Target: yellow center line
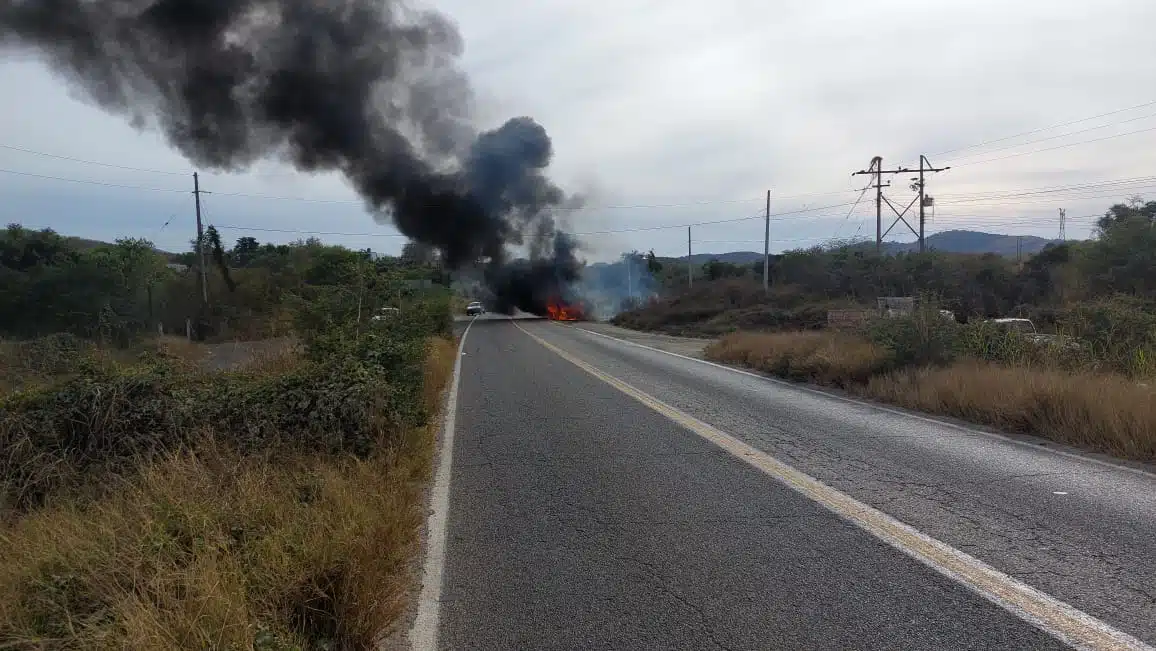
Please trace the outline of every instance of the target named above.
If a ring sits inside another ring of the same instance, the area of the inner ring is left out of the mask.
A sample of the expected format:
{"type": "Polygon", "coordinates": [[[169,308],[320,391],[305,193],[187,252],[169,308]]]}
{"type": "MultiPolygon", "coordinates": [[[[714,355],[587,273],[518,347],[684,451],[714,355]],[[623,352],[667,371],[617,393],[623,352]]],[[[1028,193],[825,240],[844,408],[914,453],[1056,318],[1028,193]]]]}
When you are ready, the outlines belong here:
{"type": "Polygon", "coordinates": [[[598,369],[568,352],[532,333],[511,319],[516,328],[563,359],[705,439],[892,546],[1077,649],[1156,651],[1145,643],[996,569],[980,560],[935,539],[900,521],[831,487],[762,451],[598,369]]]}

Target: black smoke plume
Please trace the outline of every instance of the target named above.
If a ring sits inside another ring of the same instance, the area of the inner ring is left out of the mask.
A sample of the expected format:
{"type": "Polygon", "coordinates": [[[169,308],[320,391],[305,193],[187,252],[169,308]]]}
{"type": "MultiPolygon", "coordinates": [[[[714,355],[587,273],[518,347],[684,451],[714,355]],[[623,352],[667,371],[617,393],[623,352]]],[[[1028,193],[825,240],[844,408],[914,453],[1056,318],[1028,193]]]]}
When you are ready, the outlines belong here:
{"type": "Polygon", "coordinates": [[[547,305],[552,301],[575,302],[579,299],[571,293],[581,275],[582,264],[577,257],[577,243],[570,236],[559,232],[554,238],[552,254],[516,260],[500,266],[492,266],[487,270],[486,283],[494,293],[492,310],[510,313],[516,308],[535,314],[545,314],[547,305]]]}
{"type": "Polygon", "coordinates": [[[488,258],[491,287],[501,305],[542,312],[537,297],[574,278],[573,242],[556,236],[550,212],[569,199],[546,175],[553,149],[545,129],[528,117],[513,118],[495,130],[478,134],[470,125],[471,88],[456,63],[463,45],[455,25],[436,12],[413,9],[400,0],[0,0],[0,47],[33,50],[102,108],[125,116],[140,128],[160,128],[172,145],[198,166],[236,172],[261,159],[278,158],[305,172],[338,170],[349,180],[378,220],[390,220],[408,237],[439,249],[445,262],[454,267],[488,258]],[[508,246],[524,244],[536,251],[549,251],[551,241],[561,257],[546,255],[528,262],[507,262],[508,246]]]}

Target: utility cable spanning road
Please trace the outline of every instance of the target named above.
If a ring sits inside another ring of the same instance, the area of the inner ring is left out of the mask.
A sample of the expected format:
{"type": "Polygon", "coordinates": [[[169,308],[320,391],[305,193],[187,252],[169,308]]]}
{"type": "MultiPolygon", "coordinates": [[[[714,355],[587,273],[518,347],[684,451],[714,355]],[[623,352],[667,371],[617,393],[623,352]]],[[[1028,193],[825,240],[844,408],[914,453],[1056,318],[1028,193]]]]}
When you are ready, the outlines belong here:
{"type": "Polygon", "coordinates": [[[450,408],[454,410],[433,493],[425,583],[411,639],[416,649],[1143,649],[1156,641],[1156,476],[1142,470],[836,397],[553,323],[497,318],[474,321],[465,338],[450,408]]]}

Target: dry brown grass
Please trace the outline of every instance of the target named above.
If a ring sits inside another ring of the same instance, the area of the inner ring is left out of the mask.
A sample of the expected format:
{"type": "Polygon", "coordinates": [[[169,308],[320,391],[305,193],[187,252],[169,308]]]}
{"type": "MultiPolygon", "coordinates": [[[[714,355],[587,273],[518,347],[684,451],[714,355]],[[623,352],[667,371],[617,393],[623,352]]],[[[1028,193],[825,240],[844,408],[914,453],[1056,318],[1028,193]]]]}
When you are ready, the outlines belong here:
{"type": "Polygon", "coordinates": [[[704,352],[708,359],[745,366],[783,377],[841,386],[864,381],[885,368],[889,360],[886,351],[854,335],[829,331],[775,333],[743,332],[728,335],[707,347],[704,352]]]}
{"type": "Polygon", "coordinates": [[[249,648],[262,630],[286,643],[316,643],[329,636],[353,648],[368,648],[377,629],[401,611],[406,560],[421,518],[413,467],[400,459],[259,461],[205,446],[195,454],[175,456],[147,468],[119,495],[82,508],[64,507],[34,513],[5,533],[5,562],[0,568],[0,628],[8,645],[22,640],[26,647],[169,649],[249,648]]]}
{"type": "Polygon", "coordinates": [[[705,349],[708,359],[757,369],[780,377],[842,387],[869,398],[930,413],[951,416],[1013,432],[1029,433],[1131,459],[1156,462],[1156,393],[1154,389],[1118,374],[1068,371],[1037,366],[1007,366],[975,361],[957,362],[949,366],[890,371],[894,366],[887,351],[854,334],[825,331],[784,333],[738,333],[727,336],[705,349]]]}
{"type": "Polygon", "coordinates": [[[149,341],[148,347],[154,349],[170,358],[179,360],[191,365],[201,364],[205,357],[207,352],[206,345],[191,341],[185,337],[179,336],[165,335],[149,341]]]}
{"type": "Polygon", "coordinates": [[[952,416],[1014,432],[1034,433],[1055,440],[1094,449],[1137,460],[1156,461],[1156,392],[1151,388],[1119,375],[1083,373],[1072,374],[1057,370],[1000,366],[976,362],[961,362],[948,367],[901,371],[873,378],[856,392],[865,396],[913,409],[952,416]]]}
{"type": "MultiPolygon", "coordinates": [[[[404,611],[410,580],[409,566],[424,517],[422,487],[429,474],[437,418],[428,426],[411,431],[366,459],[303,456],[256,458],[207,443],[190,452],[172,454],[121,479],[123,489],[88,500],[58,501],[0,528],[0,649],[278,649],[313,648],[328,643],[340,648],[371,648],[377,636],[404,611]]],[[[425,366],[427,406],[436,408],[452,368],[456,348],[451,341],[431,340],[425,366]]]]}
{"type": "Polygon", "coordinates": [[[453,341],[441,338],[431,338],[428,343],[427,356],[424,372],[424,400],[428,409],[437,410],[440,405],[442,392],[449,383],[456,360],[457,350],[457,344],[453,341]]]}
{"type": "Polygon", "coordinates": [[[243,342],[232,342],[204,345],[206,352],[200,361],[202,367],[214,370],[228,370],[264,374],[274,374],[288,371],[299,361],[302,351],[301,343],[291,336],[282,338],[243,342]]]}

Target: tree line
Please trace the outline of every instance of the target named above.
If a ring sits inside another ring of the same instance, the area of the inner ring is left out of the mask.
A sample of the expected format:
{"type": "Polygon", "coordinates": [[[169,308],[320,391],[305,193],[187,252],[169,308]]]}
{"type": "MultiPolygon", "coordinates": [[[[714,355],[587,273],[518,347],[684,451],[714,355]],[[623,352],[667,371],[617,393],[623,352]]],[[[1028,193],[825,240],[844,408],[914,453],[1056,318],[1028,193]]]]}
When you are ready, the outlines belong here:
{"type": "MultiPolygon", "coordinates": [[[[931,251],[879,256],[872,243],[814,247],[773,255],[769,264],[772,294],[790,302],[843,300],[870,305],[879,297],[932,295],[961,316],[1003,316],[1019,311],[1055,308],[1121,294],[1145,302],[1156,302],[1156,202],[1137,198],[1111,206],[1097,223],[1093,240],[1056,243],[1022,261],[994,254],[956,254],[931,251]]],[[[684,292],[687,283],[685,262],[635,253],[644,268],[649,270],[668,296],[684,292]]],[[[762,282],[763,261],[742,265],[713,260],[695,267],[695,277],[708,281],[741,278],[762,282]]]]}
{"type": "Polygon", "coordinates": [[[151,241],[126,237],[111,243],[93,243],[65,237],[50,229],[34,230],[10,223],[0,234],[0,337],[31,337],[60,332],[121,343],[160,329],[183,334],[188,320],[204,326],[205,332],[219,336],[254,337],[282,335],[291,328],[290,303],[324,286],[361,294],[349,304],[367,312],[380,308],[385,300],[404,301],[410,293],[406,280],[427,280],[445,285],[449,280],[426,251],[408,245],[400,257],[378,256],[372,252],[325,244],[314,238],[286,244],[262,243],[250,236],[238,238],[230,248],[223,245],[218,230],[207,228],[204,241],[208,303],[203,305],[198,277],[199,263],[195,240],[187,253],[173,254],[158,251],[151,241]]]}

